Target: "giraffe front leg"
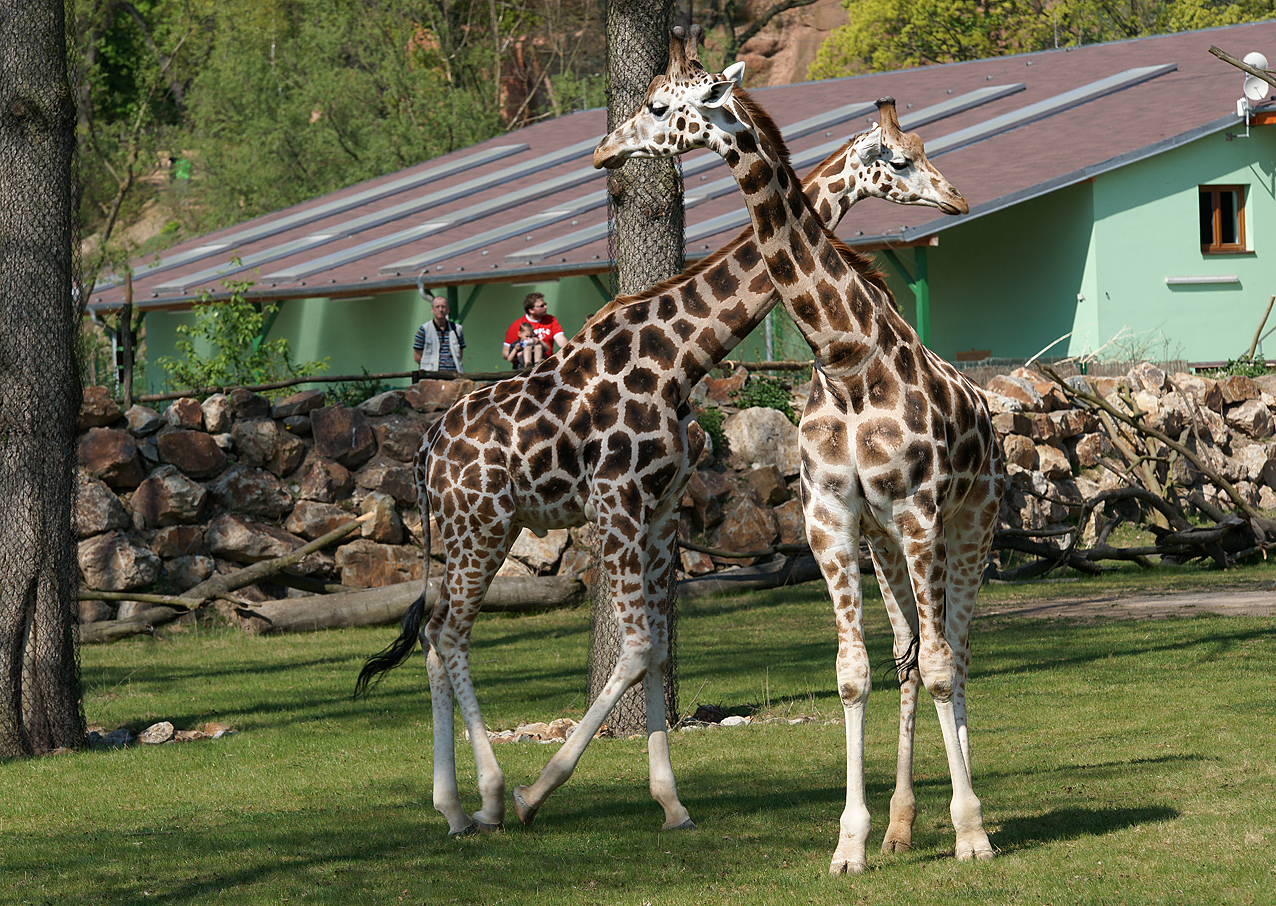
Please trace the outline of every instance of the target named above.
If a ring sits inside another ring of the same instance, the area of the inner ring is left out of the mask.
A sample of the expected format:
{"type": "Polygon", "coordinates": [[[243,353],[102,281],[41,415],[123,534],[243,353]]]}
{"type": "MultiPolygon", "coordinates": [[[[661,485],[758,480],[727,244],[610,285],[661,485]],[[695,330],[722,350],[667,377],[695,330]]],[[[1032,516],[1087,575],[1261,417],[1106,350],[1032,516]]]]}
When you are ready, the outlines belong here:
{"type": "Polygon", "coordinates": [[[563,746],[551,758],[533,784],[516,788],[513,793],[516,812],[524,825],[530,825],[549,795],[569,779],[585,749],[625,691],[641,679],[651,660],[651,639],[643,604],[643,548],[639,526],[634,522],[609,516],[606,525],[600,523],[603,562],[607,564],[613,604],[623,635],[619,655],[607,682],[563,746]]]}
{"type": "Polygon", "coordinates": [[[867,867],[867,844],[871,829],[871,820],[867,805],[864,775],[866,707],[871,685],[868,657],[863,637],[861,580],[858,563],[859,539],[858,523],[849,512],[832,501],[813,497],[806,507],[808,537],[833,600],[838,639],[836,670],[838,689],[844,710],[847,751],[845,805],[840,820],[839,838],[830,866],[830,873],[836,875],[864,872],[867,867]]]}

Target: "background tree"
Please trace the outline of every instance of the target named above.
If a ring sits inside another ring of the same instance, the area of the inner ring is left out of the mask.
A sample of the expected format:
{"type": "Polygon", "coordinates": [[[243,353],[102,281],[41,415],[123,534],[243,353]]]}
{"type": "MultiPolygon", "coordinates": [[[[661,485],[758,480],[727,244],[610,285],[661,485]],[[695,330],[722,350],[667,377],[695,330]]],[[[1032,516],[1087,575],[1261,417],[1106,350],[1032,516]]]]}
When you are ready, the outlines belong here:
{"type": "Polygon", "coordinates": [[[74,364],[74,307],[72,289],[72,163],[75,144],[74,104],[68,79],[65,7],[61,0],[0,0],[0,215],[0,496],[5,501],[0,521],[0,756],[14,756],[85,745],[85,732],[74,637],[78,613],[72,516],[75,437],[80,395],[74,364]]]}
{"type": "Polygon", "coordinates": [[[1145,0],[1015,0],[843,0],[850,21],[834,30],[821,46],[809,71],[809,78],[833,78],[853,74],[978,59],[1007,54],[1087,44],[1252,21],[1271,16],[1276,9],[1274,0],[1242,0],[1234,3],[1211,0],[1172,0],[1168,3],[1145,0]]]}
{"type": "MultiPolygon", "coordinates": [[[[629,160],[620,169],[608,172],[607,187],[610,205],[613,287],[617,295],[636,293],[683,270],[684,234],[683,188],[680,168],[673,159],[629,160]]],[[[613,129],[638,109],[653,78],[667,69],[670,28],[673,23],[673,3],[647,0],[609,0],[607,11],[608,130],[613,129]]],[[[589,660],[589,702],[593,701],[602,690],[619,655],[621,638],[605,580],[596,581],[591,616],[591,646],[589,660]]],[[[608,725],[614,734],[623,735],[645,732],[645,701],[641,685],[630,688],[612,712],[608,725]]],[[[670,613],[670,655],[666,671],[666,707],[671,719],[676,715],[676,669],[672,638],[676,615],[671,586],[670,613]]]]}

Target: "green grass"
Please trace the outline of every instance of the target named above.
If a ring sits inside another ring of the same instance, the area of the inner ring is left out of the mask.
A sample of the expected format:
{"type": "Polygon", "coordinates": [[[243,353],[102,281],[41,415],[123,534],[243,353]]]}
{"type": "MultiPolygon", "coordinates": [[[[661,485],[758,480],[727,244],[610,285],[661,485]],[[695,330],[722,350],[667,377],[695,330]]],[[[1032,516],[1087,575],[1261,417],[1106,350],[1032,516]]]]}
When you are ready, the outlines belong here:
{"type": "MultiPolygon", "coordinates": [[[[949,786],[933,709],[924,698],[918,724],[918,819],[913,853],[889,858],[878,855],[894,768],[897,697],[883,676],[890,639],[878,599],[866,608],[877,691],[870,700],[867,779],[875,830],[867,875],[837,880],[825,876],[844,795],[844,738],[834,685],[832,620],[821,588],[807,587],[683,604],[680,701],[719,704],[738,712],[818,718],[800,725],[773,722],[675,733],[671,746],[682,798],[701,829],[690,833],[660,833],[661,811],[649,798],[642,739],[592,742],[574,778],[551,798],[530,830],[511,822],[501,835],[451,840],[430,803],[430,716],[423,661],[416,657],[358,703],[348,697],[362,659],[390,641],[390,628],[254,639],[228,630],[201,630],[83,650],[87,714],[91,723],[140,727],[164,718],[183,728],[218,719],[238,730],[221,740],[0,762],[0,903],[149,903],[677,904],[776,903],[1241,904],[1270,902],[1276,883],[1270,852],[1276,841],[1276,771],[1271,758],[1271,730],[1276,724],[1276,619],[1197,617],[1163,621],[1070,624],[1003,620],[976,625],[970,703],[976,786],[999,858],[985,865],[955,862],[947,811],[949,786]]],[[[476,628],[475,678],[490,728],[582,714],[588,614],[579,610],[513,618],[483,617],[476,628]]],[[[510,785],[533,780],[553,748],[533,743],[499,746],[497,752],[510,785]]],[[[476,808],[472,758],[463,740],[458,755],[463,801],[476,808]]],[[[1260,568],[1229,581],[1269,582],[1274,570],[1260,568]]],[[[1014,586],[990,589],[989,598],[1026,592],[1014,586]]],[[[1074,594],[1084,582],[1053,587],[1074,594]]]]}

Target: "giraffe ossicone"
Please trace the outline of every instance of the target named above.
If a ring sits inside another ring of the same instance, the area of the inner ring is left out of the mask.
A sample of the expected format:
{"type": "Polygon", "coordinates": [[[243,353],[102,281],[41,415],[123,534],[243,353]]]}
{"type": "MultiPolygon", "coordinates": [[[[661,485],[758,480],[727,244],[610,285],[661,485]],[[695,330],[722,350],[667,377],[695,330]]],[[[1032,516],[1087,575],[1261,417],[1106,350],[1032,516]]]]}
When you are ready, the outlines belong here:
{"type": "MultiPolygon", "coordinates": [[[[799,187],[782,138],[771,119],[740,86],[744,74],[740,63],[712,75],[691,58],[687,48],[695,39],[675,30],[667,73],[654,79],[639,110],[607,136],[594,153],[595,166],[615,167],[634,156],[670,156],[705,146],[722,156],[736,178],[748,207],[759,252],[786,308],[816,356],[811,395],[800,425],[801,483],[808,538],[832,596],[838,633],[837,679],[846,719],[848,792],[830,872],[863,872],[871,825],[864,788],[864,720],[871,681],[864,639],[858,551],[861,534],[867,537],[893,631],[896,664],[901,680],[901,714],[895,791],[883,851],[909,849],[916,809],[912,783],[913,726],[919,679],[932,694],[943,733],[953,790],[950,806],[958,858],[992,858],[993,851],[983,827],[981,804],[973,792],[965,697],[970,658],[969,625],[1004,491],[1001,457],[984,394],[926,347],[898,312],[881,277],[864,258],[837,240],[799,187]]],[[[920,139],[900,131],[893,98],[879,99],[879,138],[890,148],[922,147],[920,139]]],[[[969,209],[956,190],[936,206],[956,215],[969,209]]],[[[870,158],[883,156],[866,141],[859,150],[870,158]]],[[[892,149],[887,166],[898,166],[892,149]]]]}
{"type": "MultiPolygon", "coordinates": [[[[596,521],[613,603],[624,636],[619,659],[602,692],[534,783],[512,791],[516,814],[529,825],[552,791],[567,781],[588,743],[626,688],[642,681],[646,703],[651,794],[665,810],[665,829],[694,827],[677,794],[668,745],[662,679],[668,647],[667,601],[674,574],[676,508],[703,441],[686,402],[695,384],[763,319],[777,300],[750,229],[687,271],[635,296],[617,298],[596,313],[564,348],[529,372],[476,390],[452,406],[426,434],[415,463],[428,555],[433,512],[446,557],[437,602],[427,615],[425,592],[409,609],[399,638],[364,665],[358,690],[411,655],[419,642],[425,648],[433,717],[433,802],[454,835],[501,827],[505,817],[505,783],[487,735],[469,669],[470,633],[488,586],[522,527],[535,531],[596,521]],[[471,815],[462,805],[456,777],[454,710],[459,706],[473,750],[482,806],[471,815]]],[[[958,194],[915,148],[870,131],[861,133],[816,167],[805,186],[825,222],[835,225],[852,205],[866,197],[942,207],[958,194]],[[887,158],[908,158],[904,168],[892,168],[887,158]],[[865,158],[864,145],[879,149],[865,158]]]]}

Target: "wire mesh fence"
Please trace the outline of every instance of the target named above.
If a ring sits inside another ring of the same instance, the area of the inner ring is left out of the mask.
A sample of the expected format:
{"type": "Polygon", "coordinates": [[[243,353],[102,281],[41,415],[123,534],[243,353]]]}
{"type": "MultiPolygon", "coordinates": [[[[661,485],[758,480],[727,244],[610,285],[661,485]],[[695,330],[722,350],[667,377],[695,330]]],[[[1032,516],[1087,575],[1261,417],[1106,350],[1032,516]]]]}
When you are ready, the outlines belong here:
{"type": "Polygon", "coordinates": [[[73,295],[73,210],[74,110],[67,76],[64,4],[48,0],[19,4],[14,0],[0,0],[0,235],[0,501],[0,755],[15,756],[84,745],[84,725],[75,637],[78,575],[73,527],[75,443],[80,397],[74,354],[77,318],[73,295]]]}

